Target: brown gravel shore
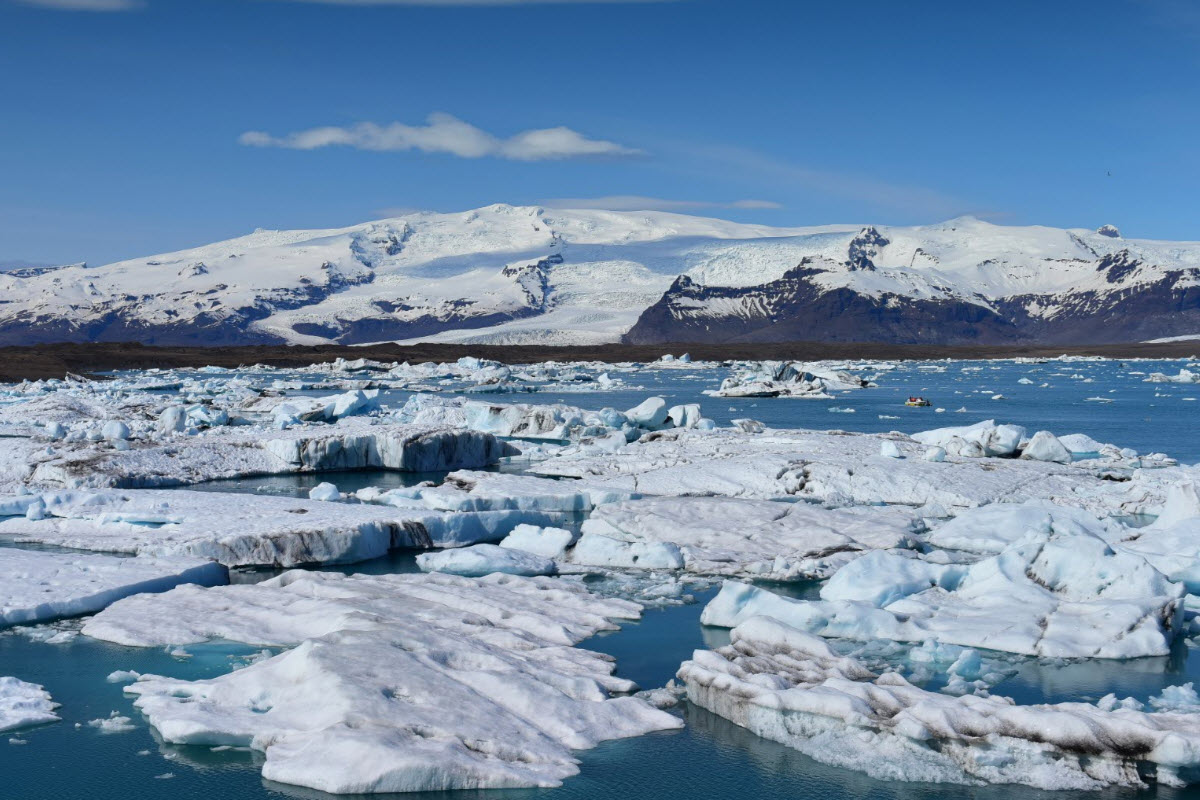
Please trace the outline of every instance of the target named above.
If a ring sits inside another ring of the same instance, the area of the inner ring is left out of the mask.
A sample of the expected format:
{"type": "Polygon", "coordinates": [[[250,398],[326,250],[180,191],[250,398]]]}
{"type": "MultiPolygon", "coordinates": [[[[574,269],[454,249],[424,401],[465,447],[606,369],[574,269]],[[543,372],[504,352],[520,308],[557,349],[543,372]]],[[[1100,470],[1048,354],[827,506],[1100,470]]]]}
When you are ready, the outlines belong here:
{"type": "Polygon", "coordinates": [[[423,344],[411,346],[385,345],[358,347],[337,346],[151,347],[135,343],[61,344],[0,348],[0,381],[61,377],[69,373],[88,374],[118,369],[216,366],[233,367],[256,364],[291,367],[343,358],[366,358],[384,361],[447,361],[470,355],[514,364],[554,360],[652,361],[665,354],[690,353],[694,359],[716,360],[735,359],[976,359],[1014,357],[1056,357],[1060,355],[1089,355],[1116,358],[1184,358],[1200,353],[1200,341],[1175,343],[1080,346],[956,347],[871,343],[828,343],[806,342],[770,344],[725,345],[678,343],[661,345],[527,346],[423,344]]]}

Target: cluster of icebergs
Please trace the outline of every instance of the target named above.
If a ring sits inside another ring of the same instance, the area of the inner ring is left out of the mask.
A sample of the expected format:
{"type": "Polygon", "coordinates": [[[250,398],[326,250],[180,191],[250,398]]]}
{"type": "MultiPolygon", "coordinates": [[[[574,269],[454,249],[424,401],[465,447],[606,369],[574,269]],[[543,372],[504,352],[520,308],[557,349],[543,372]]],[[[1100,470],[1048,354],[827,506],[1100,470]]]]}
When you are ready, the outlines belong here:
{"type": "MultiPolygon", "coordinates": [[[[86,615],[82,635],[136,647],[178,648],[219,640],[272,649],[248,666],[206,681],[124,675],[138,708],[167,743],[255,748],[267,779],[337,793],[555,786],[579,770],[574,750],[683,725],[658,691],[640,695],[609,658],[576,646],[589,637],[640,617],[644,602],[682,602],[690,585],[724,583],[700,615],[704,625],[731,629],[729,645],[697,652],[678,672],[689,701],[821,760],[891,779],[1082,788],[1189,783],[1200,773],[1200,706],[1180,687],[1150,710],[1130,700],[1022,705],[997,695],[989,659],[1127,659],[1166,655],[1200,630],[1200,468],[1075,435],[988,421],[914,434],[773,429],[747,418],[721,428],[696,405],[652,397],[626,410],[489,401],[428,391],[389,403],[391,384],[509,387],[530,382],[601,382],[601,365],[510,367],[466,358],[455,365],[396,365],[344,361],[274,377],[272,371],[145,373],[117,388],[77,379],[11,387],[0,414],[0,627],[86,615]],[[945,690],[926,687],[907,667],[846,654],[854,642],[953,654],[945,690]],[[295,473],[322,475],[308,498],[199,491],[192,484],[220,478],[295,473]],[[410,486],[339,491],[337,472],[368,469],[445,475],[410,486]],[[372,560],[395,550],[413,550],[419,572],[366,576],[310,568],[372,560]],[[264,581],[229,585],[230,573],[250,566],[291,570],[264,581]],[[802,598],[779,585],[822,581],[802,598]]],[[[871,381],[825,365],[747,363],[716,395],[818,397],[865,387],[871,381]]],[[[0,730],[56,720],[59,713],[44,688],[0,677],[0,730]]],[[[693,368],[681,357],[655,363],[654,369],[693,368]]]]}

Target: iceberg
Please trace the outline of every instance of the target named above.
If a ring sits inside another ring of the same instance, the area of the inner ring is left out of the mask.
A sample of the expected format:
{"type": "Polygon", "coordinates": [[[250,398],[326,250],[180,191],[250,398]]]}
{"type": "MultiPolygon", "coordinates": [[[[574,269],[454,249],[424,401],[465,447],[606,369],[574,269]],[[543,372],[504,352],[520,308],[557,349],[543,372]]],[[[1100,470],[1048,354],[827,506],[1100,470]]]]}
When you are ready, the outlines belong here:
{"type": "Polygon", "coordinates": [[[339,794],[519,787],[554,787],[579,770],[573,751],[591,748],[602,741],[681,727],[682,721],[633,696],[611,696],[636,689],[630,681],[613,676],[613,659],[572,646],[598,631],[615,629],[613,620],[638,618],[641,607],[631,602],[594,596],[579,584],[555,579],[495,575],[475,579],[437,574],[367,576],[293,571],[259,584],[206,589],[183,587],[155,598],[133,597],[113,605],[84,625],[86,635],[133,646],[166,646],[220,639],[294,648],[221,677],[193,682],[145,675],[126,689],[165,742],[184,744],[248,746],[264,753],[263,778],[339,794]]]}
{"type": "Polygon", "coordinates": [[[678,670],[689,700],[763,737],[790,746],[822,762],[867,773],[876,779],[961,784],[1017,784],[1048,790],[1093,790],[1113,786],[1143,788],[1143,776],[1168,786],[1179,786],[1193,779],[1200,764],[1200,714],[1153,713],[1074,702],[1022,706],[1005,697],[953,696],[918,688],[893,671],[877,675],[857,660],[837,655],[825,641],[775,619],[754,616],[732,630],[730,644],[714,651],[700,650],[678,670]]]}
{"type": "Polygon", "coordinates": [[[265,565],[287,567],[303,564],[352,563],[378,557],[395,548],[442,548],[501,540],[520,523],[551,525],[561,521],[561,515],[512,509],[475,512],[457,512],[360,504],[335,503],[318,500],[184,490],[79,490],[0,500],[0,514],[6,507],[22,516],[0,517],[0,536],[23,542],[47,544],[74,549],[158,557],[179,556],[207,559],[229,566],[265,565]],[[41,519],[30,519],[25,513],[31,502],[40,502],[46,511],[41,519]]]}
{"type": "Polygon", "coordinates": [[[128,443],[128,449],[116,449],[110,443],[85,441],[63,442],[50,449],[31,439],[0,438],[0,483],[22,483],[45,488],[137,488],[182,485],[243,476],[359,469],[387,469],[412,472],[427,472],[483,468],[517,451],[488,433],[434,426],[387,423],[372,418],[349,417],[332,424],[307,425],[272,431],[245,426],[216,428],[194,436],[159,441],[143,440],[128,443]]]}
{"type": "Polygon", "coordinates": [[[747,584],[729,581],[702,612],[702,623],[732,628],[753,616],[766,615],[816,635],[865,641],[936,642],[1040,657],[1125,659],[1166,655],[1182,626],[1184,588],[1170,580],[1141,557],[1109,546],[1103,539],[1083,530],[1055,531],[1025,537],[996,555],[970,565],[928,563],[907,555],[882,551],[870,552],[837,572],[821,589],[818,601],[793,600],[747,584]]]}

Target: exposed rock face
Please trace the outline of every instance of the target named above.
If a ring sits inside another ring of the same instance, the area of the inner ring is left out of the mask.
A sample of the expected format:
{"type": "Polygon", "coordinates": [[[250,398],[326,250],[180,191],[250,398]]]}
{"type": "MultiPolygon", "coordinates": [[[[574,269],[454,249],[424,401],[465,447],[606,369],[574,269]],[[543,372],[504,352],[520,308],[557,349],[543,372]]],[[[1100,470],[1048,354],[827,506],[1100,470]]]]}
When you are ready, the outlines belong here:
{"type": "Polygon", "coordinates": [[[1124,249],[1098,257],[1092,269],[1101,282],[1053,294],[1032,292],[994,298],[943,291],[934,296],[836,285],[845,272],[878,271],[871,258],[888,242],[870,227],[851,240],[845,262],[807,257],[779,279],[755,286],[704,286],[681,274],[659,301],[643,312],[623,341],[633,344],[680,342],[884,341],[896,343],[958,345],[1011,343],[1088,344],[1127,342],[1184,334],[1200,329],[1200,268],[1162,270],[1124,249]]]}

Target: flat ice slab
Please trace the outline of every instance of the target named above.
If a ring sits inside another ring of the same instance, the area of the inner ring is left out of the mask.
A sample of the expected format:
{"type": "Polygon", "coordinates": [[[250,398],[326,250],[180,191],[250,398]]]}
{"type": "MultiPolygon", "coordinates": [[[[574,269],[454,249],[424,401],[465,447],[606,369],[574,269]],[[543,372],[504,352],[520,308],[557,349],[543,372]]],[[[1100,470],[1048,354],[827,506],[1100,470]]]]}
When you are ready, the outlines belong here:
{"type": "Polygon", "coordinates": [[[186,556],[210,559],[229,566],[246,565],[292,566],[309,563],[351,563],[377,557],[396,547],[454,547],[482,541],[499,541],[519,523],[554,524],[560,517],[534,511],[505,510],[462,513],[232,493],[137,489],[125,490],[51,492],[36,496],[0,498],[0,513],[25,514],[29,505],[39,503],[45,508],[40,520],[19,516],[0,517],[0,536],[23,542],[38,542],[76,549],[157,556],[186,556]]]}
{"type": "Polygon", "coordinates": [[[694,498],[660,497],[600,506],[582,526],[583,536],[570,557],[575,564],[658,569],[673,565],[653,556],[677,552],[686,571],[706,575],[743,576],[774,580],[824,578],[868,549],[906,547],[923,527],[912,508],[892,507],[829,509],[810,504],[722,498],[694,498]]]}
{"type": "Polygon", "coordinates": [[[21,681],[13,677],[0,677],[0,732],[12,730],[24,727],[58,721],[60,717],[53,710],[59,706],[41,686],[21,681]]]}
{"type": "Polygon", "coordinates": [[[182,558],[126,558],[89,554],[68,554],[0,548],[0,626],[42,622],[56,618],[94,613],[122,598],[142,592],[164,592],[184,582],[210,586],[224,584],[228,579],[225,567],[210,561],[182,558]]]}
{"type": "Polygon", "coordinates": [[[783,743],[825,763],[862,771],[878,779],[926,782],[1020,784],[1043,789],[1098,789],[1110,786],[1142,787],[1144,773],[1161,784],[1177,786],[1191,779],[1200,763],[1200,713],[1150,713],[1124,708],[1107,709],[1081,702],[1022,706],[1005,697],[951,696],[915,687],[897,673],[874,674],[858,661],[837,655],[825,641],[771,618],[758,617],[746,620],[731,632],[731,644],[715,651],[699,651],[679,669],[689,700],[767,739],[783,743]]]}
{"type": "Polygon", "coordinates": [[[949,509],[1043,498],[1078,507],[1124,511],[1141,510],[1163,503],[1165,489],[1152,477],[1127,491],[1119,491],[1108,478],[1113,469],[1124,469],[1123,478],[1168,470],[1135,470],[1120,460],[1064,464],[1005,458],[947,456],[941,463],[924,460],[928,447],[901,434],[867,434],[769,429],[759,433],[723,429],[714,431],[670,430],[652,434],[622,448],[614,455],[594,446],[577,445],[531,467],[535,474],[584,478],[595,484],[653,495],[690,496],[723,496],[765,499],[791,497],[847,505],[940,505],[949,509]],[[901,458],[881,456],[882,442],[892,442],[901,458]]]}
{"type": "Polygon", "coordinates": [[[572,646],[595,632],[616,628],[613,620],[638,618],[641,607],[628,601],[600,598],[572,581],[499,575],[476,579],[436,574],[367,576],[293,571],[259,584],[203,589],[186,586],[155,598],[133,597],[116,604],[86,623],[85,634],[128,645],[159,646],[222,639],[295,648],[225,676],[194,682],[146,675],[127,689],[162,737],[170,743],[248,746],[265,752],[264,778],[334,793],[425,791],[479,788],[556,786],[579,770],[572,750],[591,748],[603,740],[680,727],[680,720],[634,697],[610,697],[637,687],[613,674],[613,659],[572,646]]]}

